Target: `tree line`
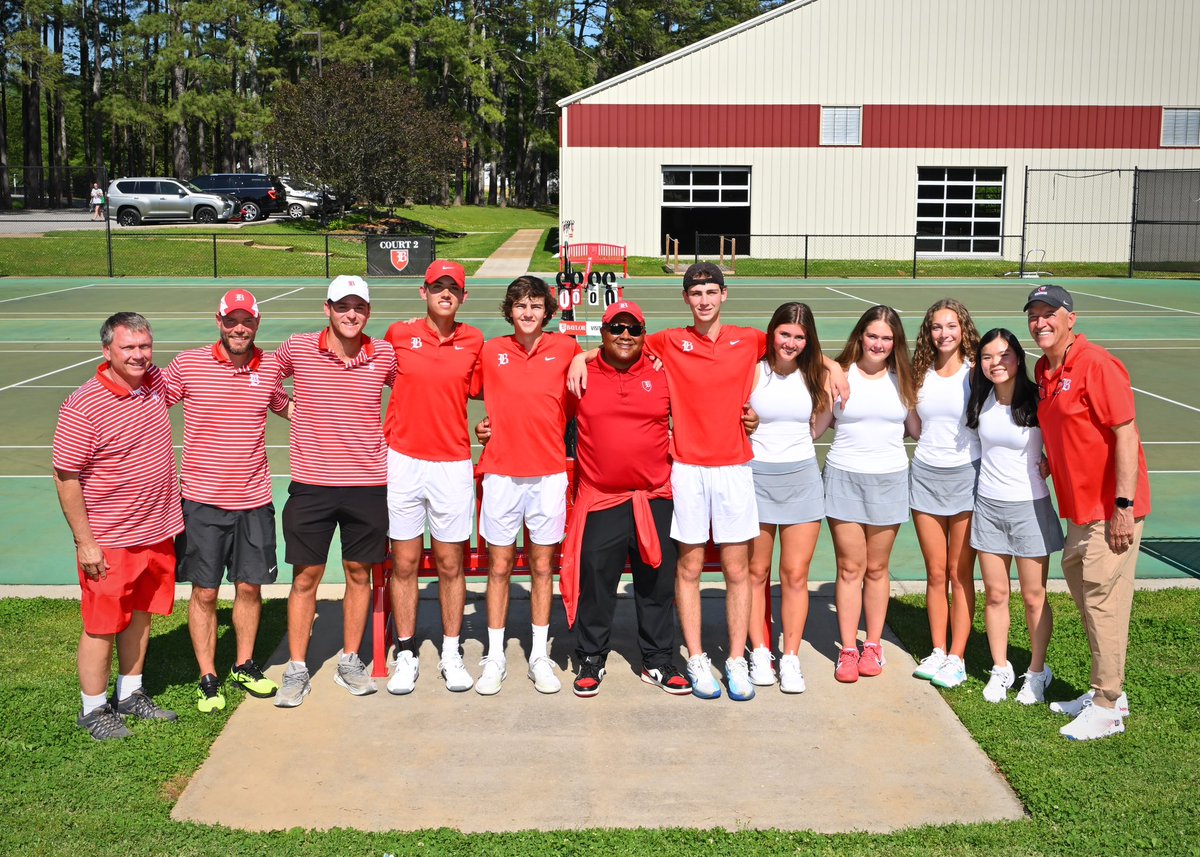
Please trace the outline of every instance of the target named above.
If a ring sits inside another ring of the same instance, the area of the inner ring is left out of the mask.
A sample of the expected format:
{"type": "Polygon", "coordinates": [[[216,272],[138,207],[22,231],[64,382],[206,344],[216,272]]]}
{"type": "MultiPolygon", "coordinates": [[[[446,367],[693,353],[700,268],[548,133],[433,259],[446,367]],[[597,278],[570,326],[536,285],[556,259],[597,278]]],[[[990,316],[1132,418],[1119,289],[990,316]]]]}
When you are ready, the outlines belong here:
{"type": "Polygon", "coordinates": [[[27,0],[0,0],[0,208],[12,208],[12,186],[21,183],[28,204],[62,204],[99,176],[170,175],[185,179],[211,172],[288,172],[309,180],[324,180],[303,149],[316,127],[343,133],[363,165],[400,146],[382,167],[384,194],[446,204],[543,205],[553,201],[558,152],[558,99],[778,6],[775,0],[27,0]],[[370,146],[355,138],[365,127],[374,138],[370,146]],[[412,118],[396,129],[397,109],[412,118]],[[421,170],[438,172],[440,180],[431,183],[421,170]]]}

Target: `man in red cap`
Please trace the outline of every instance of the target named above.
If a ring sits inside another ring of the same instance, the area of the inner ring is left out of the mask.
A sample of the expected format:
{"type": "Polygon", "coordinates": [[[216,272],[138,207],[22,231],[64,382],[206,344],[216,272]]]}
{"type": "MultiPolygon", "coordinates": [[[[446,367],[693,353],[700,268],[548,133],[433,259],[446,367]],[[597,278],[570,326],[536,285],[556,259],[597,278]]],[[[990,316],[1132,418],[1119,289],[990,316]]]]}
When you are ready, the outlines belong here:
{"type": "Polygon", "coordinates": [[[587,698],[597,694],[604,676],[619,580],[628,559],[633,577],[643,681],[676,695],[691,694],[691,683],[674,664],[678,644],[675,633],[674,596],[677,550],[670,534],[673,508],[669,446],[670,397],[665,373],[657,371],[642,353],[646,333],[644,315],[636,303],[623,301],[610,305],[602,318],[602,345],[577,408],[577,457],[578,492],[564,543],[560,584],[569,623],[577,618],[575,695],[587,698]]]}
{"type": "Polygon", "coordinates": [[[427,526],[438,574],[443,634],[439,671],[449,691],[468,691],[474,683],[463,662],[459,644],[465,603],[464,544],[470,537],[474,510],[474,478],[467,418],[467,403],[475,367],[485,339],[481,331],[455,319],[467,296],[464,267],[454,262],[438,260],[430,264],[419,292],[428,309],[425,318],[394,323],[385,336],[396,352],[397,378],[385,418],[385,434],[388,445],[388,507],[393,566],[391,596],[398,641],[394,670],[386,689],[397,696],[413,691],[420,670],[415,638],[418,602],[418,570],[427,526]]]}
{"type": "Polygon", "coordinates": [[[233,289],[222,295],[216,315],[217,343],[179,353],[166,370],[167,405],[184,404],[184,439],[181,478],[185,531],[178,547],[177,579],[192,583],[187,624],[200,673],[196,707],[203,713],[224,710],[225,699],[215,663],[218,589],[226,572],[235,589],[232,617],[236,641],[236,657],[229,679],[255,697],[273,697],[279,687],[264,675],[253,657],[261,610],[261,585],[277,580],[275,519],[265,437],[268,410],[287,418],[290,405],[277,359],[254,345],[262,315],[255,297],[245,289],[233,289]]]}

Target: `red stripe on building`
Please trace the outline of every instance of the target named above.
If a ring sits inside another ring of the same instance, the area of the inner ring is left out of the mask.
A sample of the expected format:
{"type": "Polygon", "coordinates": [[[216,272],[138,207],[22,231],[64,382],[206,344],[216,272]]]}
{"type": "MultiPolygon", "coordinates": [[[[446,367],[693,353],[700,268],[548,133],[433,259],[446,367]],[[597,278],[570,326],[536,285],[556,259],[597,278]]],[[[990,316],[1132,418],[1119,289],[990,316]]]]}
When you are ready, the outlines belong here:
{"type": "MultiPolygon", "coordinates": [[[[1154,106],[968,105],[865,105],[863,111],[862,148],[900,148],[1155,149],[1160,147],[1162,108],[1154,106]]],[[[564,147],[687,148],[745,147],[750,148],[803,148],[820,146],[820,105],[732,105],[572,104],[568,108],[564,147]]]]}

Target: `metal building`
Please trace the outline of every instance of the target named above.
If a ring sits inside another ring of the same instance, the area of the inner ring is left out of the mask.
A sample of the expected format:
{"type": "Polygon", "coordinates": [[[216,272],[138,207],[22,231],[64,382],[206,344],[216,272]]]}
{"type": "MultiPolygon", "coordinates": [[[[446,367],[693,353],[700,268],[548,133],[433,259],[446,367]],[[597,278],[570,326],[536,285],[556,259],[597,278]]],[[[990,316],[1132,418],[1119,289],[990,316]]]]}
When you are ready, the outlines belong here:
{"type": "MultiPolygon", "coordinates": [[[[1097,227],[1043,229],[1040,247],[1050,259],[1123,259],[1129,254],[1133,169],[1200,169],[1200,2],[1187,0],[794,0],[766,14],[561,100],[560,214],[564,240],[626,243],[630,255],[662,255],[664,234],[677,236],[684,254],[691,254],[698,234],[744,235],[741,254],[795,256],[797,249],[767,235],[881,236],[838,243],[830,237],[828,252],[842,258],[904,258],[905,254],[1018,258],[1015,240],[1026,221],[1095,220],[1097,227]]],[[[1200,200],[1180,199],[1191,220],[1200,222],[1200,200]]]]}

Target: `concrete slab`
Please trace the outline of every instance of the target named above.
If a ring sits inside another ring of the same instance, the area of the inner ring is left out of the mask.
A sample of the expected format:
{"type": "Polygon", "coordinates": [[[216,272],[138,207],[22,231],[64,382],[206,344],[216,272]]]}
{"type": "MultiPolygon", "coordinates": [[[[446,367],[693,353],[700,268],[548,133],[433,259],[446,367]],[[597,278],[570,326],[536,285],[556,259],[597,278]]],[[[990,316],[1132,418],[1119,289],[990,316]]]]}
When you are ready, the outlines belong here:
{"type": "Polygon", "coordinates": [[[519,229],[485,260],[473,277],[515,278],[528,272],[531,259],[544,230],[536,229],[519,229]]]}
{"type": "MultiPolygon", "coordinates": [[[[639,681],[633,600],[619,601],[614,644],[601,694],[585,701],[571,694],[568,666],[574,638],[556,608],[550,653],[561,669],[565,689],[555,696],[540,696],[526,677],[529,612],[525,588],[514,585],[507,650],[509,673],[502,692],[494,697],[446,692],[437,672],[438,618],[435,586],[423,588],[419,628],[421,676],[412,695],[392,698],[384,689],[366,698],[351,697],[332,680],[341,624],[340,601],[321,601],[309,662],[314,674],[314,691],[299,709],[278,710],[269,701],[245,700],[172,811],[172,818],[253,830],[348,827],[374,831],[451,827],[465,832],[668,826],[883,832],[911,826],[1022,818],[1024,808],[931,685],[910,678],[914,662],[890,635],[884,639],[889,664],[882,676],[846,686],[834,682],[832,659],[837,652],[831,583],[814,593],[801,659],[809,687],[803,695],[787,696],[765,687],[748,703],[673,697],[639,681]],[[874,797],[867,806],[860,798],[867,787],[874,797]]],[[[706,646],[718,665],[724,661],[724,593],[709,588],[703,600],[706,646]]],[[[478,591],[472,591],[467,604],[465,658],[476,676],[486,634],[485,606],[478,591]]],[[[281,643],[267,672],[279,680],[285,653],[281,643]]]]}

